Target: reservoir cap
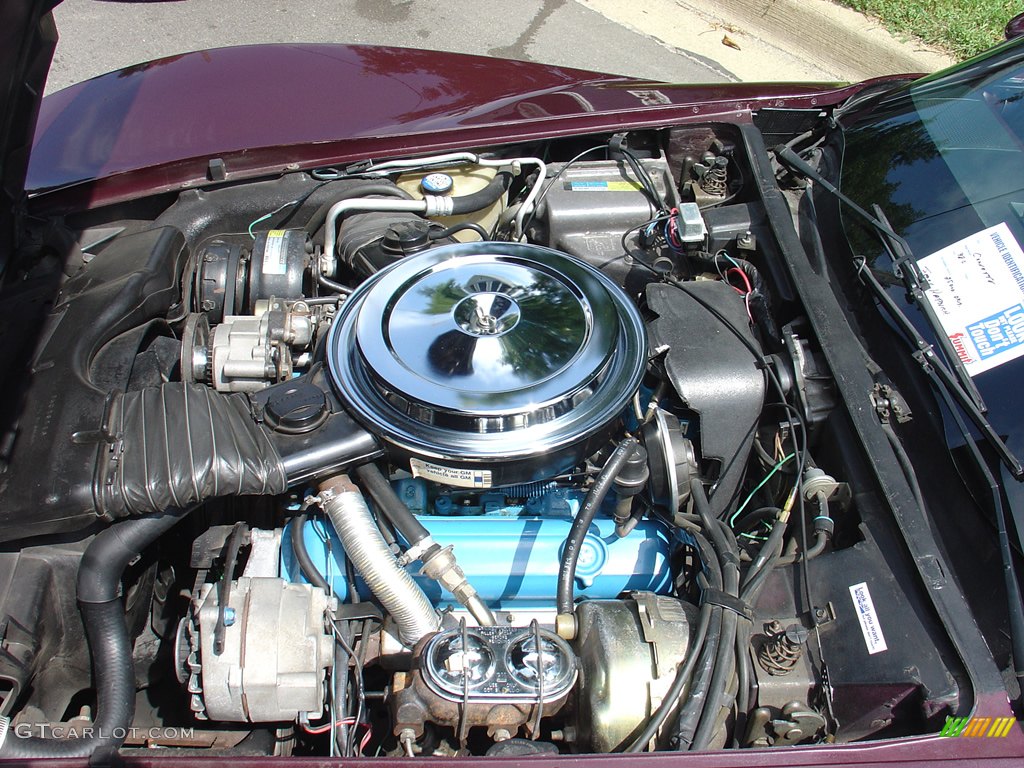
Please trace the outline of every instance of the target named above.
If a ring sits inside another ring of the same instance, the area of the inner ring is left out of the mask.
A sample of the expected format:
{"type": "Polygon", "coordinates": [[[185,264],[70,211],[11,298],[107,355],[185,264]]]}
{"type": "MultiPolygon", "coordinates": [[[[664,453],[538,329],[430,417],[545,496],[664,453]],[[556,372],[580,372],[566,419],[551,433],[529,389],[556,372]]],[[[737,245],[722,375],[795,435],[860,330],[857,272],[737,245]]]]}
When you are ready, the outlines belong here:
{"type": "Polygon", "coordinates": [[[450,175],[443,173],[431,173],[424,177],[421,182],[421,189],[425,194],[438,195],[445,195],[451,193],[454,183],[453,179],[450,175]]]}

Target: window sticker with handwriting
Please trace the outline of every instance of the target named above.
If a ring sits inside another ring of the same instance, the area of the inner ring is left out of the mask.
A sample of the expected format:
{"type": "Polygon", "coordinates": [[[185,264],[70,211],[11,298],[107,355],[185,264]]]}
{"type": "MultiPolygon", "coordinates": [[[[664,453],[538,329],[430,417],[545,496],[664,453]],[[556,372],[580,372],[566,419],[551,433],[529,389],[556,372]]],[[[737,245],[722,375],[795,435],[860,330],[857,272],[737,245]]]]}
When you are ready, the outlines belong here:
{"type": "Polygon", "coordinates": [[[953,346],[969,375],[975,376],[1024,355],[1024,252],[1004,222],[965,238],[919,260],[919,268],[930,285],[927,296],[953,346]]]}

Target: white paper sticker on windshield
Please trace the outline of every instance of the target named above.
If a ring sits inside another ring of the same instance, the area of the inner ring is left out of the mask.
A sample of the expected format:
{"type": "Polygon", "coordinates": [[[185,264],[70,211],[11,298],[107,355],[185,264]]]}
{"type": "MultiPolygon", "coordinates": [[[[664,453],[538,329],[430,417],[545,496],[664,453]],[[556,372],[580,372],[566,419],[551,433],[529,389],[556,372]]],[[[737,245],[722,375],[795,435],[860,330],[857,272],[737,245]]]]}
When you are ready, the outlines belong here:
{"type": "Polygon", "coordinates": [[[930,285],[927,295],[946,333],[969,375],[974,376],[1024,355],[1024,253],[1005,223],[999,223],[920,259],[919,266],[930,285]]]}
{"type": "Polygon", "coordinates": [[[849,587],[854,606],[857,613],[868,652],[872,655],[887,650],[887,645],[884,638],[867,584],[863,582],[849,587]]]}

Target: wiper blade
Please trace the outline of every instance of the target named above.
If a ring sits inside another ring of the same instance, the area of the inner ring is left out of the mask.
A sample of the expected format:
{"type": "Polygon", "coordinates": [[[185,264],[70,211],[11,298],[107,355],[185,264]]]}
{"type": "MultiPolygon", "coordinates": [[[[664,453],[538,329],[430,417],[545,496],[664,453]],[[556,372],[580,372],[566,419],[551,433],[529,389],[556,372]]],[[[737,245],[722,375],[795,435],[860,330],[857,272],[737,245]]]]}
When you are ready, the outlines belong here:
{"type": "Polygon", "coordinates": [[[950,370],[946,362],[920,333],[898,304],[894,301],[862,258],[858,261],[858,275],[872,291],[900,329],[915,347],[913,356],[935,385],[951,396],[998,455],[1016,480],[1024,480],[1024,467],[988,421],[980,394],[951,345],[925,295],[926,282],[919,272],[908,242],[892,229],[881,210],[875,205],[878,216],[872,215],[847,196],[789,147],[779,146],[773,150],[778,160],[791,170],[814,182],[834,196],[870,225],[879,235],[884,246],[892,258],[910,295],[922,310],[947,358],[954,362],[956,374],[950,370]]]}
{"type": "MultiPolygon", "coordinates": [[[[964,391],[982,413],[988,412],[981,395],[951,343],[925,293],[929,287],[927,280],[922,274],[913,255],[904,239],[890,237],[891,226],[880,205],[874,204],[872,209],[878,221],[885,225],[887,232],[879,232],[880,238],[892,261],[894,274],[902,281],[911,299],[918,305],[941,347],[947,363],[952,364],[957,380],[964,391]]],[[[920,349],[928,343],[918,335],[914,340],[920,349]]]]}

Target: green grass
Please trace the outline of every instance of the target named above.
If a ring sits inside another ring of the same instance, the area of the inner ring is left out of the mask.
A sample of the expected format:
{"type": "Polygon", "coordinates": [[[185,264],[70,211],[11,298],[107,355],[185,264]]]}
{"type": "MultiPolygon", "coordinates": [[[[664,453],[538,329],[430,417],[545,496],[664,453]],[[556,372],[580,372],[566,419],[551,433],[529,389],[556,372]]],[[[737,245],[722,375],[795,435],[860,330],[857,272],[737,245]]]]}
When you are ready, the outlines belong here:
{"type": "Polygon", "coordinates": [[[893,33],[914,35],[926,42],[944,49],[960,59],[968,58],[1002,41],[1005,24],[1017,13],[1024,11],[1020,0],[837,0],[842,4],[877,18],[893,33]]]}

